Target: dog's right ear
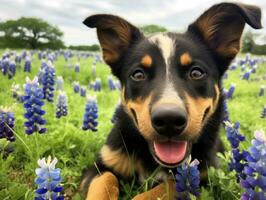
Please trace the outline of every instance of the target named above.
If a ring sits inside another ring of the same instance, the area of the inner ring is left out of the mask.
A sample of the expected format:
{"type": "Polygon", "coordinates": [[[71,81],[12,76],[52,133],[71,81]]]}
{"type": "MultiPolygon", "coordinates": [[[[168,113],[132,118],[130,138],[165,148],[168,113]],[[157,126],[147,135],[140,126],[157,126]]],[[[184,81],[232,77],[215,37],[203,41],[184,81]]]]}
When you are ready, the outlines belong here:
{"type": "Polygon", "coordinates": [[[115,75],[117,70],[116,68],[124,53],[126,52],[130,45],[140,38],[142,35],[138,28],[135,27],[125,20],[117,16],[111,15],[101,14],[93,15],[85,19],[83,23],[91,28],[97,28],[97,33],[98,37],[102,50],[103,54],[103,58],[107,64],[111,66],[113,72],[115,75]]]}

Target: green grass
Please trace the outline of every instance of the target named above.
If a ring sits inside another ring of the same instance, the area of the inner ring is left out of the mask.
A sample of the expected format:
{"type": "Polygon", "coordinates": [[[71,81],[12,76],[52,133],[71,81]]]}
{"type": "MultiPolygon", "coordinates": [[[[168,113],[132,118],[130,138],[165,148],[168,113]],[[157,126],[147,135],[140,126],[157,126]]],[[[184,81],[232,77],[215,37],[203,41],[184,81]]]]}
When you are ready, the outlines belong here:
{"type": "MultiPolygon", "coordinates": [[[[16,120],[14,131],[17,137],[16,143],[9,143],[4,139],[0,140],[0,147],[4,147],[9,145],[13,145],[15,150],[6,160],[0,158],[0,199],[6,200],[25,199],[33,199],[35,186],[34,184],[35,174],[38,159],[50,155],[57,157],[59,161],[57,166],[62,169],[62,174],[65,194],[70,197],[77,200],[81,198],[77,192],[82,171],[85,167],[92,164],[99,149],[105,141],[105,139],[112,126],[110,120],[120,95],[118,91],[110,91],[108,88],[107,78],[110,73],[110,69],[104,64],[97,64],[97,76],[102,79],[103,87],[102,91],[96,93],[90,90],[86,91],[91,95],[96,94],[99,106],[99,120],[98,132],[84,131],[81,129],[86,99],[78,94],[74,94],[72,85],[73,81],[79,81],[81,85],[87,86],[91,80],[95,79],[91,74],[92,59],[80,59],[81,68],[80,73],[75,73],[73,67],[68,69],[67,64],[62,56],[55,62],[56,75],[64,77],[64,89],[68,97],[68,109],[69,113],[67,117],[59,119],[55,117],[56,100],[53,104],[46,102],[44,108],[46,112],[45,118],[47,121],[47,133],[42,135],[36,134],[29,136],[24,133],[24,112],[23,105],[17,102],[12,98],[11,85],[14,83],[24,85],[26,76],[32,78],[38,74],[39,68],[41,64],[36,55],[33,58],[33,68],[30,74],[23,72],[23,66],[18,67],[16,76],[10,80],[0,74],[0,106],[8,106],[14,111],[16,120]]],[[[266,120],[260,118],[263,105],[266,104],[266,97],[258,97],[259,86],[263,84],[266,85],[266,81],[245,81],[240,79],[240,70],[235,71],[229,71],[229,79],[225,80],[224,87],[228,88],[231,82],[236,83],[236,90],[233,99],[229,101],[229,109],[231,121],[239,121],[241,124],[241,131],[249,140],[242,145],[243,149],[248,147],[254,131],[257,129],[266,129],[266,120]]],[[[201,199],[238,199],[241,191],[234,178],[234,173],[227,171],[227,164],[229,160],[229,152],[225,156],[221,156],[221,168],[218,170],[210,169],[210,186],[206,188],[202,188],[202,195],[201,199]]],[[[130,199],[135,194],[148,188],[146,183],[141,189],[132,184],[125,184],[123,188],[124,199],[130,199]]],[[[258,72],[252,77],[261,77],[266,74],[266,63],[258,69],[258,72]]],[[[225,133],[221,129],[221,133],[227,147],[229,147],[225,137],[225,133]]],[[[0,50],[0,55],[4,52],[0,50]]],[[[58,96],[56,91],[55,98],[58,96]]],[[[73,64],[77,61],[74,59],[73,64]]]]}

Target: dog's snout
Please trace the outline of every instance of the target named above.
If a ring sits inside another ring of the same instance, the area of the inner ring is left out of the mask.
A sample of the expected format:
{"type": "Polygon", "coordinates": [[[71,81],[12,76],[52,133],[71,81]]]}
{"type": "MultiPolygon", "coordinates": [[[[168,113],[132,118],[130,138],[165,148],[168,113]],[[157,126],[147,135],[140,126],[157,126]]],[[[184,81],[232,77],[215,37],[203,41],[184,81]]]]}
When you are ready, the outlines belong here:
{"type": "Polygon", "coordinates": [[[151,115],[152,124],[154,128],[158,133],[159,134],[170,137],[175,136],[181,134],[184,129],[185,129],[187,122],[187,114],[185,110],[175,105],[169,104],[165,105],[161,105],[158,107],[152,110],[151,115]]]}

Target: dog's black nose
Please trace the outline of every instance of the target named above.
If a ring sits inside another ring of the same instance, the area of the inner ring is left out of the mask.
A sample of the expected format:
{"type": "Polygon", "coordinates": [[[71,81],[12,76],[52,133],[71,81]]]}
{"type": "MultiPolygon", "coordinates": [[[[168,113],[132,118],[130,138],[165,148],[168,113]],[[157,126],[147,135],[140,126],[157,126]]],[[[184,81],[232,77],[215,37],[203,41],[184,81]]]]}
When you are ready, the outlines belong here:
{"type": "Polygon", "coordinates": [[[165,104],[167,105],[161,105],[158,107],[152,110],[151,115],[152,125],[154,128],[158,133],[159,134],[164,135],[170,137],[175,136],[181,134],[184,129],[185,129],[187,122],[187,114],[185,110],[180,108],[175,105],[169,104],[165,104]]]}

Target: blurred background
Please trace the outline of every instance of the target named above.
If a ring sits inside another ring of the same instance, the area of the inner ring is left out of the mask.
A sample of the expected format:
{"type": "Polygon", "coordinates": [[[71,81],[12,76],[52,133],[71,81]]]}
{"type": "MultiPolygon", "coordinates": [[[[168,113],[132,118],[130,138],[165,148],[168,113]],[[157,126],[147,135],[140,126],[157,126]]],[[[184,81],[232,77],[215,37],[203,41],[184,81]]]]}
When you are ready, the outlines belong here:
{"type": "MultiPolygon", "coordinates": [[[[67,47],[85,50],[98,50],[99,48],[95,30],[86,28],[82,23],[87,16],[98,13],[105,13],[118,15],[128,20],[132,23],[142,28],[146,33],[162,31],[184,31],[188,25],[196,19],[201,13],[212,5],[222,1],[212,0],[200,0],[202,1],[188,0],[184,1],[178,0],[167,1],[155,0],[143,0],[137,3],[130,0],[99,0],[95,1],[75,0],[76,1],[68,0],[48,0],[44,1],[30,0],[0,0],[0,48],[50,48],[54,49],[58,48],[67,47]],[[16,29],[19,25],[25,27],[24,31],[16,29]],[[37,32],[43,32],[38,35],[37,32]]],[[[253,53],[266,54],[266,46],[260,46],[266,43],[266,29],[258,30],[255,35],[247,26],[245,32],[245,41],[248,47],[244,46],[244,51],[250,51],[253,53]]],[[[258,0],[243,0],[238,2],[253,4],[261,7],[263,13],[266,11],[266,1],[258,0]]],[[[263,14],[262,23],[265,28],[266,25],[266,16],[263,14]]]]}

